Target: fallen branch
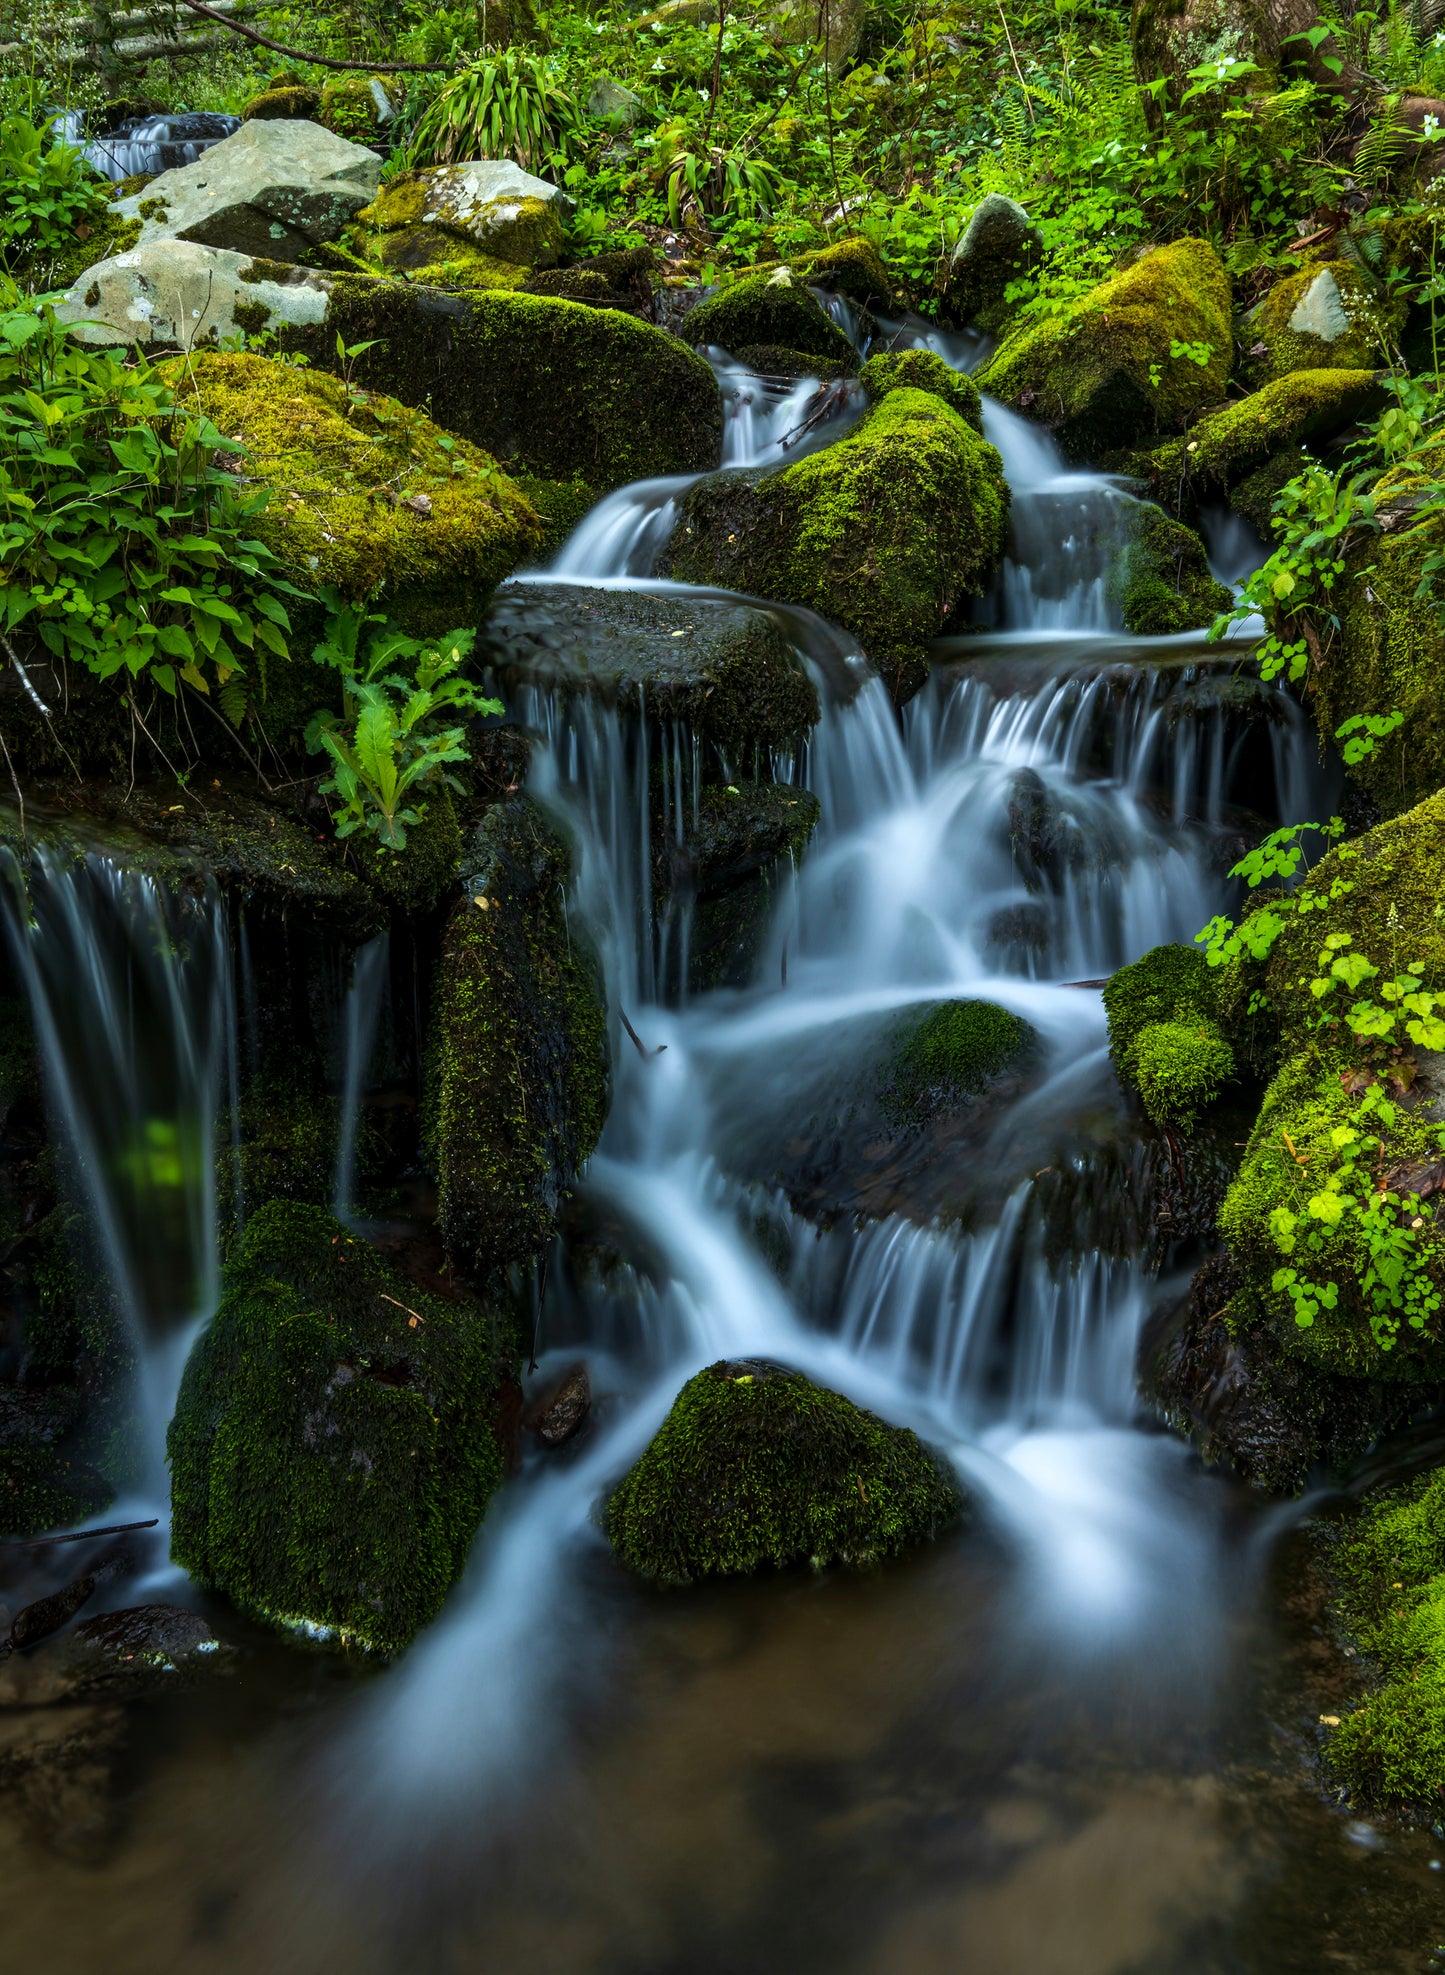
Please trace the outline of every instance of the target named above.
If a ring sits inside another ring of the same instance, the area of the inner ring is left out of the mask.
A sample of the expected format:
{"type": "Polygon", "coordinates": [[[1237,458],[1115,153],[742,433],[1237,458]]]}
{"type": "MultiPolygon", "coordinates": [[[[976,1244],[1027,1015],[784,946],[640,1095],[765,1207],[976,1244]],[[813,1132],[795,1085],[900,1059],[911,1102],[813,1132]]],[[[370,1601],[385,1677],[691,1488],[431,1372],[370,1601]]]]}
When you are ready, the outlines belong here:
{"type": "Polygon", "coordinates": [[[92,1529],[87,1529],[34,1539],[5,1539],[0,1542],[0,1547],[34,1549],[64,1544],[152,1528],[158,1526],[159,1518],[152,1518],[147,1520],[92,1529]]]}
{"type": "Polygon", "coordinates": [[[452,72],[457,65],[450,63],[380,62],[345,60],[325,57],[290,47],[219,13],[201,0],[179,0],[189,10],[226,28],[272,51],[298,61],[310,63],[334,70],[379,73],[410,72],[452,72]]]}

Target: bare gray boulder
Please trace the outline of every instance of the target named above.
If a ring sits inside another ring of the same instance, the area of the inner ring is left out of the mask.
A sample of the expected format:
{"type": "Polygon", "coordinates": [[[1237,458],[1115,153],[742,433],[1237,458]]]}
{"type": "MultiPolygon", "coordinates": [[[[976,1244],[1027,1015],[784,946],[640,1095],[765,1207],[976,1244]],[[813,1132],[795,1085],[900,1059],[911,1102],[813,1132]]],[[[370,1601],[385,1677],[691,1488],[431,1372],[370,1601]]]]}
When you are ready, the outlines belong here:
{"type": "Polygon", "coordinates": [[[84,272],[55,308],[58,320],[71,324],[78,339],[89,343],[191,348],[222,341],[241,330],[289,324],[314,325],[325,322],[329,296],[325,282],[298,269],[294,280],[258,278],[249,257],[174,238],[158,238],[100,262],[84,272]]]}

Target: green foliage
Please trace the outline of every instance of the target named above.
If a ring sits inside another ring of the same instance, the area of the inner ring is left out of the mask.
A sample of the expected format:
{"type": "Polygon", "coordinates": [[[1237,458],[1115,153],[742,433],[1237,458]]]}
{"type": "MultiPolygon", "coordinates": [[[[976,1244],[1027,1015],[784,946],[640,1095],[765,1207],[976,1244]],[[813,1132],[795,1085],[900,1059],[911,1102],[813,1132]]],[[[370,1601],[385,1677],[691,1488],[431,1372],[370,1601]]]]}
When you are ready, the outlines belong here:
{"type": "Polygon", "coordinates": [[[386,621],[328,591],[329,616],[324,637],[312,654],[316,662],[333,667],[340,674],[343,704],[340,715],[326,709],[314,715],[305,733],[309,751],[327,753],[333,768],[320,789],[341,799],[342,808],[332,816],[338,838],[364,828],[384,850],[399,854],[422,817],[412,802],[425,803],[428,785],[463,790],[447,766],[467,760],[465,719],[502,713],[501,702],[484,696],[459,672],[474,640],[473,631],[456,631],[435,642],[411,639],[391,626],[365,637],[370,628],[386,621]],[[440,727],[439,719],[459,715],[464,720],[440,727]]]}
{"type": "Polygon", "coordinates": [[[566,85],[556,61],[515,47],[478,57],[442,88],[418,120],[406,157],[411,167],[445,165],[472,159],[510,157],[526,169],[539,170],[550,162],[565,169],[579,114],[576,102],[566,85]]]}
{"type": "Polygon", "coordinates": [[[97,217],[107,204],[104,189],[79,149],[55,134],[55,119],[37,121],[18,108],[0,117],[0,268],[13,266],[17,259],[40,260],[71,243],[77,227],[97,217]]]}
{"type": "Polygon", "coordinates": [[[164,376],[144,359],[81,346],[68,337],[45,301],[27,298],[0,276],[0,629],[35,637],[56,657],[77,660],[101,678],[146,679],[173,697],[182,683],[205,695],[264,665],[267,652],[284,659],[289,621],[283,598],[302,594],[282,578],[272,553],[251,536],[266,496],[245,496],[217,461],[233,462],[244,450],[201,413],[181,406],[164,376]]]}
{"type": "Polygon", "coordinates": [[[1211,1104],[1236,1071],[1233,1051],[1215,1023],[1205,1020],[1148,1023],[1136,1037],[1131,1054],[1133,1075],[1148,1115],[1157,1124],[1188,1130],[1200,1111],[1211,1104]]]}
{"type": "Polygon", "coordinates": [[[687,1381],[660,1430],[606,1504],[606,1529],[616,1551],[635,1571],[668,1584],[686,1584],[711,1575],[738,1575],[797,1562],[867,1564],[897,1553],[955,1519],[962,1507],[958,1488],[942,1462],[911,1432],[890,1425],[795,1372],[760,1362],[718,1363],[687,1381]]]}

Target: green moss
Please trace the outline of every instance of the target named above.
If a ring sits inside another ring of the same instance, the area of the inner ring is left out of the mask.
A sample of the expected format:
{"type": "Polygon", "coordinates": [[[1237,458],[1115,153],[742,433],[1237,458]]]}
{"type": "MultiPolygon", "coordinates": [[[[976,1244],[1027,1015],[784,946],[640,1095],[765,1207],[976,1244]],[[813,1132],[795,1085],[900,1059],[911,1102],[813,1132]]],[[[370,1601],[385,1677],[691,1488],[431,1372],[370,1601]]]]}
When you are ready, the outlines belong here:
{"type": "Polygon", "coordinates": [[[1297,271],[1280,279],[1244,318],[1241,339],[1251,351],[1243,369],[1258,384],[1301,370],[1371,371],[1386,363],[1404,324],[1404,299],[1391,297],[1351,261],[1313,259],[1297,271]],[[1311,322],[1329,334],[1319,334],[1305,326],[1311,322]]]}
{"type": "Polygon", "coordinates": [[[1216,1014],[1216,983],[1200,949],[1175,944],[1158,946],[1112,975],[1103,990],[1110,1051],[1116,1071],[1124,1082],[1135,1082],[1136,1047],[1144,1030],[1152,1024],[1183,1022],[1195,1026],[1214,1022],[1216,1014]]]}
{"type": "MultiPolygon", "coordinates": [[[[232,1119],[228,1111],[217,1120],[217,1186],[224,1224],[236,1222],[234,1194],[239,1180],[243,1210],[276,1200],[320,1206],[330,1204],[334,1190],[340,1111],[339,1101],[304,1074],[293,1073],[287,1082],[273,1076],[256,1078],[246,1091],[237,1121],[239,1146],[230,1144],[232,1119]]],[[[359,1147],[358,1169],[365,1169],[368,1144],[359,1147]]]]}
{"type": "Polygon", "coordinates": [[[386,898],[406,912],[424,912],[433,909],[458,878],[462,854],[462,837],[453,797],[445,786],[437,787],[418,807],[419,822],[408,829],[405,851],[396,854],[369,840],[358,851],[362,876],[386,898]]]}
{"type": "Polygon", "coordinates": [[[1206,414],[1190,429],[1181,464],[1202,497],[1214,490],[1229,490],[1283,450],[1330,437],[1382,407],[1386,393],[1371,370],[1301,369],[1276,379],[1241,400],[1206,414]]]}
{"type": "Polygon", "coordinates": [[[706,1576],[743,1574],[797,1562],[867,1564],[901,1551],[954,1520],[962,1508],[959,1490],[945,1465],[911,1432],[893,1427],[795,1372],[755,1361],[716,1364],[687,1381],[658,1434],[612,1495],[606,1509],[606,1529],[616,1551],[635,1571],[666,1583],[685,1584],[706,1576]]]}
{"type": "Polygon", "coordinates": [[[982,436],[983,429],[981,395],[972,378],[953,369],[936,353],[920,347],[897,352],[880,353],[869,359],[859,377],[870,402],[878,402],[892,390],[903,388],[923,390],[942,399],[982,436]]]}
{"type": "Polygon", "coordinates": [[[248,100],[240,112],[242,121],[257,120],[314,120],[322,101],[322,92],[308,85],[287,83],[280,86],[272,86],[248,100]]]}
{"type": "Polygon", "coordinates": [[[537,556],[540,561],[548,561],[596,503],[599,497],[596,490],[580,479],[560,480],[544,479],[525,474],[517,474],[515,483],[541,518],[544,534],[537,556]]]}
{"type": "Polygon", "coordinates": [[[682,331],[691,345],[716,345],[730,351],[753,345],[779,345],[811,356],[852,365],[857,361],[851,344],[803,282],[794,280],[785,268],[772,273],[763,270],[740,278],[714,292],[685,317],[682,331]]]}
{"type": "Polygon", "coordinates": [[[1326,1761],[1352,1794],[1367,1801],[1439,1813],[1445,1800],[1445,1470],[1440,1469],[1370,1501],[1336,1546],[1331,1559],[1344,1583],[1343,1617],[1377,1669],[1379,1682],[1360,1706],[1346,1715],[1326,1746],[1326,1761]]]}
{"type": "Polygon", "coordinates": [[[1062,446],[1072,456],[1083,457],[1138,443],[1141,434],[1179,429],[1192,414],[1222,398],[1233,355],[1229,278],[1212,246],[1201,240],[1183,239],[1151,251],[1056,314],[1022,324],[1007,335],[979,379],[980,388],[1056,428],[1062,446]],[[1175,341],[1209,348],[1205,364],[1170,354],[1175,341]]]}
{"type": "Polygon", "coordinates": [[[323,1634],[379,1652],[398,1653],[436,1612],[462,1566],[502,1468],[495,1428],[498,1361],[505,1348],[504,1327],[465,1299],[448,1300],[418,1290],[321,1209],[275,1202],[254,1214],[226,1270],[224,1300],[187,1363],[167,1443],[172,1475],[172,1556],[195,1578],[264,1623],[323,1634]]]}
{"type": "Polygon", "coordinates": [[[378,89],[385,95],[385,86],[380,80],[363,74],[352,73],[330,76],[322,88],[315,120],[341,137],[362,144],[376,144],[382,139],[385,129],[377,96],[378,89]]]}
{"type": "Polygon", "coordinates": [[[424,1135],[438,1183],[440,1223],[450,1251],[478,1274],[534,1256],[551,1238],[564,1194],[595,1144],[608,1108],[609,1070],[605,1015],[596,968],[565,911],[568,853],[539,808],[525,797],[489,809],[466,849],[463,894],[447,923],[437,977],[428,1056],[424,1135]]]}
{"type": "Polygon", "coordinates": [[[1157,1124],[1186,1130],[1193,1125],[1199,1112],[1212,1104],[1236,1070],[1232,1049],[1215,1023],[1203,1020],[1157,1022],[1146,1025],[1136,1039],[1132,1054],[1133,1074],[1148,1116],[1157,1124]]]}
{"type": "Polygon", "coordinates": [[[1116,579],[1126,629],[1135,636],[1167,636],[1206,628],[1233,604],[1232,593],[1211,576],[1204,544],[1193,530],[1149,504],[1141,503],[1136,510],[1130,542],[1119,564],[1116,579]]]}
{"type": "Polygon", "coordinates": [[[478,208],[460,199],[454,168],[403,172],[383,185],[373,202],[359,213],[347,236],[350,244],[368,260],[389,272],[423,282],[435,278],[435,269],[457,269],[453,278],[477,288],[520,287],[535,267],[551,267],[565,245],[557,203],[535,197],[503,197],[478,208]],[[505,217],[491,226],[486,221],[494,205],[505,217]]]}
{"type": "Polygon", "coordinates": [[[840,293],[861,304],[887,308],[894,303],[895,287],[887,267],[871,241],[861,236],[852,236],[814,252],[797,257],[790,263],[791,271],[809,283],[840,293]]]}
{"type": "Polygon", "coordinates": [[[889,1074],[888,1109],[908,1114],[956,1104],[977,1093],[1034,1045],[1036,1034],[1025,1020],[994,1004],[982,1001],[950,1001],[939,1004],[907,1027],[896,1046],[889,1074]]]}
{"type": "Polygon", "coordinates": [[[273,492],[255,527],[259,536],[308,587],[331,583],[352,599],[380,595],[389,613],[418,635],[442,631],[476,617],[494,586],[541,544],[542,524],[523,496],[489,458],[464,440],[450,439],[425,416],[321,374],[252,354],[205,353],[176,364],[173,380],[182,403],[193,399],[223,432],[243,438],[247,476],[273,492]]]}
{"type": "Polygon", "coordinates": [[[1009,501],[998,455],[941,397],[913,388],[894,388],[840,442],[790,466],[761,473],[747,469],[706,478],[682,497],[680,519],[669,549],[669,573],[684,580],[717,584],[809,606],[855,633],[900,702],[917,690],[927,673],[927,647],[965,599],[984,590],[1003,546],[1009,501]]]}
{"type": "Polygon", "coordinates": [[[705,470],[719,457],[723,413],[716,379],[704,360],[668,334],[620,310],[603,311],[551,297],[517,294],[450,295],[428,288],[342,275],[335,277],[325,325],[285,328],[279,340],[323,368],[337,364],[335,343],[375,342],[354,361],[354,376],[362,383],[412,406],[427,405],[430,418],[519,471],[559,482],[579,478],[602,492],[634,479],[705,470]]]}
{"type": "Polygon", "coordinates": [[[0,1449],[0,1537],[28,1537],[69,1526],[106,1508],[115,1495],[112,1486],[93,1469],[72,1463],[50,1449],[0,1449]]]}
{"type": "Polygon", "coordinates": [[[1373,491],[1384,532],[1370,534],[1351,549],[1333,595],[1341,624],[1313,678],[1312,708],[1324,739],[1352,715],[1403,710],[1406,720],[1350,772],[1386,814],[1394,814],[1424,799],[1445,783],[1445,696],[1438,687],[1445,667],[1445,634],[1433,603],[1418,596],[1425,559],[1445,546],[1445,519],[1435,513],[1416,523],[1415,510],[1445,470],[1445,441],[1435,439],[1409,466],[1386,473],[1373,491]]]}
{"type": "Polygon", "coordinates": [[[653,292],[656,255],[651,247],[643,242],[634,248],[601,254],[575,265],[535,270],[527,274],[522,284],[525,292],[565,299],[595,307],[649,308],[653,292]]]}

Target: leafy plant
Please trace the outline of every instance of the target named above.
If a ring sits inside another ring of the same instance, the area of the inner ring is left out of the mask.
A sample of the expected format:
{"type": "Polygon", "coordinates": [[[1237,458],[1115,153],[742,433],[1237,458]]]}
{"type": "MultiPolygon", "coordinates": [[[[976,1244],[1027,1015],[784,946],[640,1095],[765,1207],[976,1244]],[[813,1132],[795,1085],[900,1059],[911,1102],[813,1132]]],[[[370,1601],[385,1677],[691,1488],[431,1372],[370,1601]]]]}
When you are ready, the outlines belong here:
{"type": "Polygon", "coordinates": [[[509,47],[503,52],[479,56],[437,94],[417,122],[407,159],[413,166],[442,165],[470,159],[512,157],[524,168],[538,169],[554,157],[565,162],[581,116],[556,64],[546,57],[509,47]]]}
{"type": "Polygon", "coordinates": [[[338,671],[342,686],[342,711],[322,710],[314,715],[306,731],[307,748],[330,757],[332,772],[320,785],[323,792],[340,798],[342,807],[334,816],[336,834],[343,839],[364,828],[389,852],[400,854],[422,815],[412,802],[423,799],[426,786],[438,781],[460,792],[463,786],[446,768],[467,759],[465,719],[501,713],[501,702],[483,695],[460,672],[476,633],[455,630],[436,642],[411,639],[362,605],[345,605],[335,591],[327,591],[328,623],[312,658],[338,671]],[[437,723],[460,714],[464,719],[448,726],[437,723]]]}
{"type": "Polygon", "coordinates": [[[36,119],[20,109],[0,117],[0,266],[12,265],[21,255],[30,260],[66,245],[107,202],[104,190],[79,148],[55,134],[59,118],[36,119]]]}
{"type": "Polygon", "coordinates": [[[127,363],[116,352],[87,348],[69,337],[46,301],[22,296],[9,279],[0,276],[0,631],[37,638],[57,659],[75,659],[100,677],[144,678],[174,697],[180,683],[207,695],[270,653],[286,657],[289,620],[283,598],[303,595],[283,578],[271,553],[249,532],[266,495],[244,495],[220,462],[232,463],[244,449],[218,431],[199,409],[181,402],[163,372],[138,355],[127,363]]]}

